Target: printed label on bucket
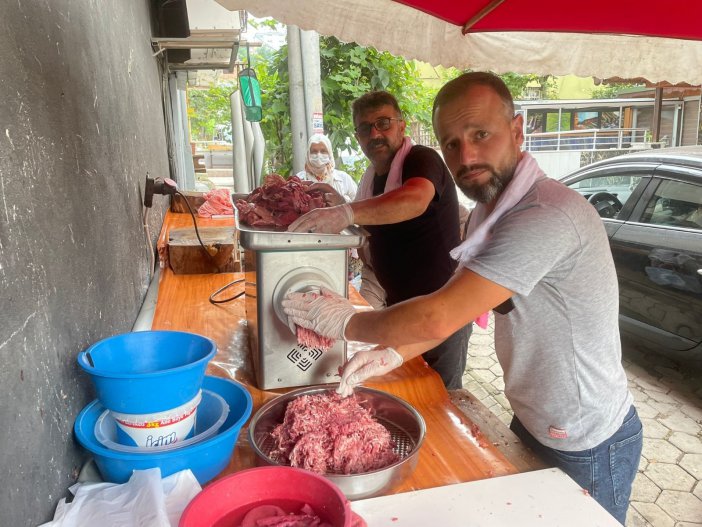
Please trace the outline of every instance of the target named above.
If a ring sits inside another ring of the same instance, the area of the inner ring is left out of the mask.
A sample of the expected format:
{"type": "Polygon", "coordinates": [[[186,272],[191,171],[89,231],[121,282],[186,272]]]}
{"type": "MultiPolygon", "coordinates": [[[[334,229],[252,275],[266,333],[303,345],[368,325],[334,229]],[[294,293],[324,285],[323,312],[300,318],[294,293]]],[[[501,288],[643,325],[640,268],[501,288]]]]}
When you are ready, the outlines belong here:
{"type": "Polygon", "coordinates": [[[131,415],[112,412],[116,426],[116,441],[121,444],[129,446],[147,447],[160,447],[172,444],[189,438],[194,434],[197,408],[202,394],[198,393],[195,399],[184,405],[171,411],[148,415],[131,415]]]}
{"type": "Polygon", "coordinates": [[[150,448],[151,447],[161,447],[175,443],[192,437],[194,432],[194,423],[190,423],[190,428],[184,431],[180,426],[176,431],[173,424],[167,427],[130,427],[116,421],[116,441],[121,444],[129,446],[134,446],[150,448]]]}

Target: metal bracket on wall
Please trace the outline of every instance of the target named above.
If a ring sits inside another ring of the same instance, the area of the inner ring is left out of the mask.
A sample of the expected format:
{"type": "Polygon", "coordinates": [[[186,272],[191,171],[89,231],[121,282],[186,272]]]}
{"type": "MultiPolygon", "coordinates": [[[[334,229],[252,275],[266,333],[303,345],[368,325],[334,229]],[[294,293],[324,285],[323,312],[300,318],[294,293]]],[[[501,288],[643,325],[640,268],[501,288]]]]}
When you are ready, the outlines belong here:
{"type": "Polygon", "coordinates": [[[170,70],[198,70],[215,69],[233,72],[236,65],[236,61],[240,45],[247,43],[239,39],[240,32],[236,30],[192,30],[190,37],[180,38],[159,37],[151,39],[154,55],[158,55],[170,49],[181,49],[198,50],[191,53],[191,58],[184,62],[173,62],[169,60],[168,64],[170,70]]]}

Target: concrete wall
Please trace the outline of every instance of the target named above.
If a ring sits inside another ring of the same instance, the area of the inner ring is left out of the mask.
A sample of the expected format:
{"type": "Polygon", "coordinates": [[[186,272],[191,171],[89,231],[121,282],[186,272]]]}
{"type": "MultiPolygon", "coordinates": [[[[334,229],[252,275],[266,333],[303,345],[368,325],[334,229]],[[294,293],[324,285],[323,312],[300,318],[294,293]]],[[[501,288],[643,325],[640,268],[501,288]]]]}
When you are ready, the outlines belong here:
{"type": "MultiPolygon", "coordinates": [[[[150,0],[89,1],[83,0],[20,0],[3,2],[0,19],[0,362],[0,449],[0,469],[4,481],[0,499],[0,526],[33,526],[52,518],[57,501],[65,495],[87,457],[73,441],[72,426],[78,411],[94,397],[92,387],[75,362],[76,355],[96,340],[131,329],[148,286],[150,250],[142,225],[142,198],[145,176],[168,176],[168,161],[161,96],[161,76],[157,59],[151,55],[150,0]]],[[[150,222],[152,243],[163,220],[163,198],[157,195],[150,222]]]]}

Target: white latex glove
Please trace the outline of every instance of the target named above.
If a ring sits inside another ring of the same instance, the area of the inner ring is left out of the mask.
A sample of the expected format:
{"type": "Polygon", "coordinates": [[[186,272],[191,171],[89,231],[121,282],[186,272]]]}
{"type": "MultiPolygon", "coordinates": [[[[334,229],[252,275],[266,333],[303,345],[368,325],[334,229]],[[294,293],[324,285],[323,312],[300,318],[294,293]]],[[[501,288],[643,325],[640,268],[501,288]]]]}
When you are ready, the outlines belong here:
{"type": "Polygon", "coordinates": [[[388,347],[379,347],[372,350],[362,351],[355,354],[348,363],[344,366],[341,380],[337,392],[343,397],[351,396],[355,387],[370,377],[382,376],[397,368],[403,364],[403,358],[395,349],[388,347]]]}
{"type": "Polygon", "coordinates": [[[289,232],[322,233],[337,234],[354,222],[354,216],[352,208],[349,204],[345,203],[338,206],[314,209],[295,220],[288,228],[289,232]]]}
{"type": "Polygon", "coordinates": [[[325,204],[326,203],[328,207],[340,205],[346,203],[346,201],[342,195],[340,194],[328,183],[315,182],[310,185],[310,190],[318,190],[324,193],[325,204]]]}
{"type": "Polygon", "coordinates": [[[350,301],[327,288],[321,287],[321,296],[313,293],[289,293],[282,302],[283,309],[288,318],[289,323],[309,329],[322,336],[338,340],[343,340],[346,326],[349,320],[356,312],[350,301]]]}

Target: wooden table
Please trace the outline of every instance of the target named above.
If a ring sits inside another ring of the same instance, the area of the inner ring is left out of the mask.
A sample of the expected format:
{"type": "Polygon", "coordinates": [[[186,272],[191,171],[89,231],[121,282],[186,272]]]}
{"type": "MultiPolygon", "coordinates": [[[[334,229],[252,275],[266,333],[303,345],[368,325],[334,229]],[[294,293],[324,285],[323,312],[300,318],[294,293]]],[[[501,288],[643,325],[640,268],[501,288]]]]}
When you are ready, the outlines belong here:
{"type": "MultiPolygon", "coordinates": [[[[518,469],[480,430],[471,418],[452,404],[440,378],[421,358],[416,358],[382,378],[366,383],[371,387],[391,393],[410,403],[425,418],[427,431],[424,444],[420,451],[417,467],[413,475],[388,494],[417,490],[517,473],[518,469]]],[[[225,304],[210,304],[209,297],[214,291],[239,278],[243,278],[243,273],[228,273],[197,275],[176,275],[167,267],[161,271],[157,302],[152,328],[156,330],[177,330],[194,332],[212,338],[218,346],[218,352],[208,367],[208,374],[231,378],[245,384],[253,398],[254,414],[262,404],[288,390],[260,390],[256,387],[250,359],[243,297],[225,304]]],[[[256,458],[246,439],[246,430],[242,430],[232,460],[220,477],[235,471],[256,466],[256,458]]],[[[167,239],[168,228],[186,226],[191,219],[189,215],[170,213],[166,215],[160,243],[167,239]]],[[[199,220],[198,226],[224,226],[232,224],[232,220],[199,220]]],[[[360,306],[366,303],[353,289],[350,298],[360,306]]],[[[232,287],[230,293],[235,293],[243,289],[243,283],[232,287]]],[[[353,353],[354,343],[349,343],[349,352],[353,353]]]]}

